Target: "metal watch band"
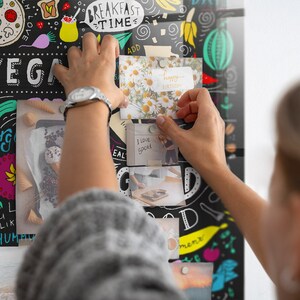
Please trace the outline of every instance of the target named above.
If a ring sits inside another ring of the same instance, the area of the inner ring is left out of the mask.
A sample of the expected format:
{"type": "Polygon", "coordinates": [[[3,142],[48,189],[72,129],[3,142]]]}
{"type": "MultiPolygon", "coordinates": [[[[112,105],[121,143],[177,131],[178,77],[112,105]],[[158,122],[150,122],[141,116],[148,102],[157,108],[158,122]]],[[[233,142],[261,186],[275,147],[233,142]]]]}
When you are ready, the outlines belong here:
{"type": "Polygon", "coordinates": [[[109,100],[106,96],[106,95],[101,92],[100,89],[93,87],[87,87],[89,88],[93,88],[95,92],[93,96],[93,98],[84,100],[85,101],[79,102],[75,102],[70,99],[69,99],[71,94],[75,92],[77,89],[70,93],[66,101],[66,102],[63,115],[64,115],[64,119],[66,122],[67,114],[68,110],[71,108],[83,106],[96,102],[100,101],[104,103],[107,107],[109,111],[108,122],[109,123],[111,118],[112,112],[112,106],[109,100]]]}

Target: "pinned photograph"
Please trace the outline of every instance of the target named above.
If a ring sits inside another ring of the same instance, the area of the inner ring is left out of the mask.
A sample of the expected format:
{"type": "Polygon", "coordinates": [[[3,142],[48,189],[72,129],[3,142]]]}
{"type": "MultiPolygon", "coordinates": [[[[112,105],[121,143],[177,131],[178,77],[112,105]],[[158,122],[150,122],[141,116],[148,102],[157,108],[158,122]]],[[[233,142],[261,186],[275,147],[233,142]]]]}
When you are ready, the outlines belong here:
{"type": "Polygon", "coordinates": [[[166,237],[167,245],[169,253],[169,258],[170,260],[179,259],[179,218],[157,218],[155,219],[164,232],[166,237]]]}
{"type": "Polygon", "coordinates": [[[155,119],[159,115],[165,115],[176,119],[177,103],[183,93],[190,89],[202,87],[202,58],[156,57],[126,56],[120,56],[119,61],[120,88],[129,99],[129,107],[120,109],[121,119],[155,119]]]}
{"type": "Polygon", "coordinates": [[[63,141],[65,123],[59,109],[62,104],[60,101],[55,102],[37,100],[17,101],[17,147],[16,152],[17,156],[16,205],[17,234],[36,234],[40,225],[41,226],[57,205],[57,195],[58,179],[63,141]]]}
{"type": "Polygon", "coordinates": [[[147,166],[151,165],[154,160],[157,164],[164,165],[174,165],[178,164],[178,148],[172,141],[169,137],[160,132],[159,128],[154,124],[128,124],[126,128],[127,144],[127,162],[128,166],[147,166]]]}
{"type": "Polygon", "coordinates": [[[162,167],[158,166],[156,167],[133,167],[129,168],[129,186],[131,194],[131,198],[146,206],[178,206],[185,205],[181,170],[180,166],[176,166],[162,167]]]}
{"type": "Polygon", "coordinates": [[[188,300],[211,300],[212,281],[213,271],[213,263],[181,263],[176,262],[170,264],[172,272],[178,287],[183,290],[188,300]]]}

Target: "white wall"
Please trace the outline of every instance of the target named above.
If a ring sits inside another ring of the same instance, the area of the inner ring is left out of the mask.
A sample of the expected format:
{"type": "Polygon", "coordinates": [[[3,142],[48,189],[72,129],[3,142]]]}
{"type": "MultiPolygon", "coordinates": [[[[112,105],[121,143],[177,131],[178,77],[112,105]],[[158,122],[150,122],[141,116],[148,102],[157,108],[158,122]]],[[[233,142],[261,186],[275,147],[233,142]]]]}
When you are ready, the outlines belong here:
{"type": "MultiPolygon", "coordinates": [[[[300,79],[300,4],[300,0],[259,0],[253,1],[245,0],[246,20],[246,56],[245,60],[246,76],[246,106],[245,110],[246,120],[246,182],[263,197],[268,198],[268,186],[272,170],[275,140],[274,133],[274,112],[276,105],[282,94],[291,84],[300,79]]],[[[249,248],[246,247],[246,300],[271,300],[275,299],[270,281],[267,277],[249,248]]]]}

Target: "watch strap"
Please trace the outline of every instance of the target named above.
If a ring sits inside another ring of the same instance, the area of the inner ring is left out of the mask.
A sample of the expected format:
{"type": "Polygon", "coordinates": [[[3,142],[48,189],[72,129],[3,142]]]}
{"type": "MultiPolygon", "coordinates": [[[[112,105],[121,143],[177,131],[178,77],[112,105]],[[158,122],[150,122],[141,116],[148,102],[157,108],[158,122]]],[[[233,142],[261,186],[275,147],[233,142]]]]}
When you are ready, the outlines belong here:
{"type": "Polygon", "coordinates": [[[94,89],[95,93],[92,99],[87,99],[83,101],[79,102],[73,102],[73,101],[69,99],[69,97],[72,93],[76,92],[77,89],[71,92],[68,97],[65,104],[64,111],[63,116],[64,114],[64,119],[66,122],[67,114],[68,110],[71,108],[83,106],[96,102],[100,101],[104,103],[107,107],[109,111],[108,122],[109,123],[111,118],[112,112],[112,105],[111,103],[104,93],[102,93],[100,89],[93,87],[92,88],[94,89]]]}

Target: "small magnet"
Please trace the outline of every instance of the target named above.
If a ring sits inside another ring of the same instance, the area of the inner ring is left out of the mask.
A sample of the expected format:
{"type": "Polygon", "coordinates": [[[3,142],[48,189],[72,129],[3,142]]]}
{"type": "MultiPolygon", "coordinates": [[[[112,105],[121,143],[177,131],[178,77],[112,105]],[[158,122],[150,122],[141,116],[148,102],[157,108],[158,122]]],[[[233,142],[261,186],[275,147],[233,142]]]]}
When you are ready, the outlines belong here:
{"type": "Polygon", "coordinates": [[[187,275],[189,272],[189,268],[188,267],[184,267],[181,269],[181,273],[184,275],[187,275]]]}
{"type": "Polygon", "coordinates": [[[59,108],[59,112],[62,114],[64,114],[65,108],[64,104],[63,106],[62,104],[59,108]]]}
{"type": "Polygon", "coordinates": [[[154,124],[150,126],[148,130],[149,130],[150,133],[156,133],[158,130],[157,126],[154,124]]]}
{"type": "Polygon", "coordinates": [[[159,61],[159,65],[161,68],[165,68],[166,67],[168,63],[166,59],[162,59],[159,61]]]}

